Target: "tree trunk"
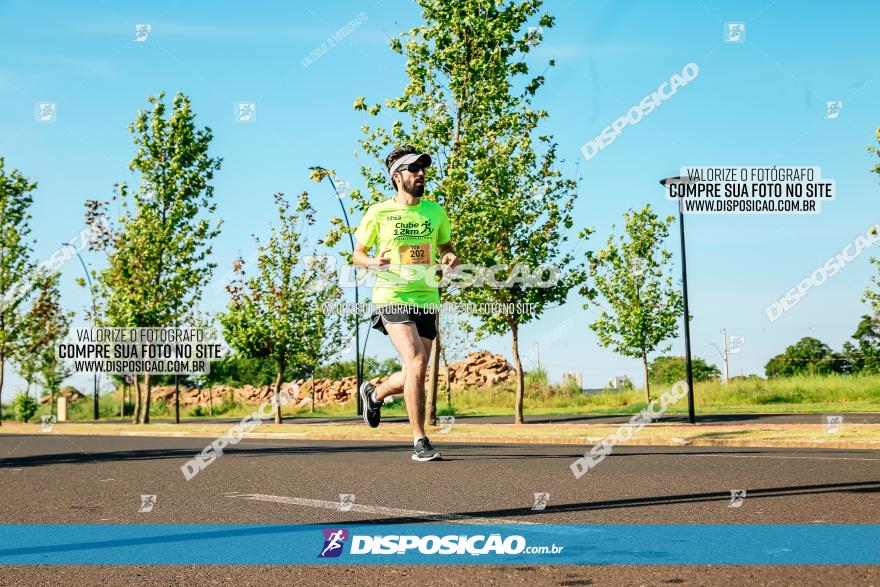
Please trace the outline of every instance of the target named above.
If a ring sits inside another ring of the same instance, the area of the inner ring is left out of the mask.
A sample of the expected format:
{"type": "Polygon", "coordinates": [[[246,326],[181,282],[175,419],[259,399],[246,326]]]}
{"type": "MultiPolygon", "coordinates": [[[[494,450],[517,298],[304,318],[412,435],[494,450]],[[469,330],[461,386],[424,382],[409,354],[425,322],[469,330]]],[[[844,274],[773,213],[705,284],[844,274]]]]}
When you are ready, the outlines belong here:
{"type": "Polygon", "coordinates": [[[651,400],[649,379],[648,364],[646,353],[643,353],[642,356],[643,367],[644,383],[644,388],[646,396],[646,403],[650,404],[651,400]]]}
{"type": "Polygon", "coordinates": [[[143,424],[149,424],[150,418],[151,392],[152,382],[150,373],[145,373],[144,377],[145,383],[145,389],[144,398],[142,404],[142,411],[140,421],[143,424]]]}
{"type": "MultiPolygon", "coordinates": [[[[0,354],[0,398],[2,398],[2,391],[4,379],[5,363],[5,355],[0,354]]],[[[0,425],[2,425],[2,400],[0,400],[0,425]]]]}
{"type": "Polygon", "coordinates": [[[134,375],[134,388],[135,398],[132,417],[132,423],[136,424],[140,421],[141,401],[141,395],[142,397],[140,379],[139,375],[134,375]]]}
{"type": "Polygon", "coordinates": [[[284,370],[286,366],[283,361],[278,361],[277,366],[278,368],[274,385],[274,397],[276,401],[275,412],[275,424],[282,424],[282,408],[280,400],[280,394],[284,370]]]}
{"type": "Polygon", "coordinates": [[[436,403],[438,383],[440,347],[441,347],[439,311],[435,318],[435,324],[437,333],[433,343],[429,363],[429,383],[426,395],[425,407],[426,423],[431,426],[436,425],[436,403]]]}
{"type": "Polygon", "coordinates": [[[524,374],[518,348],[518,325],[514,322],[511,327],[512,337],[512,348],[516,377],[515,412],[514,410],[515,424],[521,424],[525,423],[523,416],[524,384],[524,374]]]}
{"type": "Polygon", "coordinates": [[[450,372],[449,365],[446,358],[445,347],[441,349],[441,355],[444,366],[445,376],[446,380],[445,389],[447,405],[447,409],[452,409],[452,400],[451,387],[450,372]]]}

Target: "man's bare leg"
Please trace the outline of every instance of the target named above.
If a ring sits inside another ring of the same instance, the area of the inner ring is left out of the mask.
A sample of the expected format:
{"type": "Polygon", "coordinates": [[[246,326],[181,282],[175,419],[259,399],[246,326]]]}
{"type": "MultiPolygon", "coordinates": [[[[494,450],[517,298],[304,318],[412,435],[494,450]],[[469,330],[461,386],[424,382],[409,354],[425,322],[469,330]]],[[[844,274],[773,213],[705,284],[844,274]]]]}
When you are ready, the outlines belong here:
{"type": "Polygon", "coordinates": [[[424,381],[428,358],[430,351],[430,341],[420,337],[414,323],[395,324],[386,322],[385,328],[403,363],[402,377],[395,377],[396,373],[389,379],[396,386],[384,385],[376,393],[376,399],[380,400],[394,392],[400,393],[398,385],[401,378],[403,379],[403,391],[409,420],[415,441],[425,436],[424,426],[425,412],[425,390],[424,381]]]}
{"type": "Polygon", "coordinates": [[[375,393],[375,398],[380,401],[386,397],[403,393],[404,392],[405,376],[405,366],[403,366],[401,371],[394,372],[385,379],[381,384],[376,386],[375,393]]]}
{"type": "MultiPolygon", "coordinates": [[[[387,397],[404,393],[405,380],[406,374],[406,367],[404,363],[402,370],[393,373],[386,378],[381,384],[376,386],[375,395],[376,400],[380,401],[387,397]]],[[[421,340],[428,356],[430,355],[433,340],[422,337],[421,340]]]]}

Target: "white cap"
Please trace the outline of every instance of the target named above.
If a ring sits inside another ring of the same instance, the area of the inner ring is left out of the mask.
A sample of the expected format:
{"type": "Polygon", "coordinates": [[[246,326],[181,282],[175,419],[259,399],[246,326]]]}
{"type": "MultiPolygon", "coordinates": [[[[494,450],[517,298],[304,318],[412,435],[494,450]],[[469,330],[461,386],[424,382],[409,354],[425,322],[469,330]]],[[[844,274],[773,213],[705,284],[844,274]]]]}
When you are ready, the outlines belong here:
{"type": "Polygon", "coordinates": [[[421,162],[426,167],[430,166],[432,162],[430,155],[426,153],[418,154],[414,153],[404,155],[393,161],[389,167],[389,174],[396,172],[400,167],[415,162],[421,162]]]}

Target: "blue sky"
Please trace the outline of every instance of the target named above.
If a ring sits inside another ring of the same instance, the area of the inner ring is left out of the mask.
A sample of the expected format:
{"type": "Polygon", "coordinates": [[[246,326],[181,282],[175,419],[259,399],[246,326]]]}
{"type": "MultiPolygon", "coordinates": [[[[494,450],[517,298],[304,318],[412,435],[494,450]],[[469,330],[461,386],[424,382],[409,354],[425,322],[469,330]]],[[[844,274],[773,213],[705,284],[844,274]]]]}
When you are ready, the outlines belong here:
{"type": "MultiPolygon", "coordinates": [[[[880,123],[880,67],[870,51],[880,27],[880,6],[870,1],[823,5],[790,0],[645,2],[604,0],[591,2],[548,1],[544,8],[557,18],[530,60],[537,72],[549,58],[556,59],[537,103],[551,113],[542,130],[555,135],[567,174],[582,177],[576,225],[596,227],[591,246],[599,247],[625,210],[649,203],[674,213],[657,182],[683,166],[817,166],[837,183],[838,197],[815,216],[691,216],[686,219],[693,353],[719,364],[720,329],[746,337],[742,352],[732,356],[731,374],[762,373],[766,360],[803,336],[814,336],[839,349],[868,308],[859,301],[873,273],[869,250],[771,325],[763,309],[878,220],[880,205],[878,176],[868,171],[878,159],[866,152],[880,123]],[[588,162],[578,148],[692,60],[700,66],[698,77],[588,162]],[[724,43],[724,22],[743,22],[747,30],[744,44],[724,43]],[[837,119],[825,119],[825,103],[839,99],[844,105],[837,119]]],[[[134,180],[126,168],[134,152],[126,127],[151,93],[183,91],[191,97],[199,123],[214,129],[213,152],[224,159],[214,191],[225,226],[214,246],[219,278],[234,257],[254,250],[250,234],[265,234],[273,215],[272,193],[311,191],[323,225],[339,208],[328,187],[307,181],[309,165],[335,167],[340,177],[360,186],[355,153],[364,117],[350,107],[358,95],[375,102],[400,93],[405,83],[402,59],[387,48],[387,38],[420,22],[418,7],[410,1],[348,2],[119,2],[86,0],[78,2],[0,1],[0,157],[39,183],[32,214],[37,259],[44,259],[83,228],[83,200],[109,197],[114,182],[134,180]],[[367,19],[308,68],[300,62],[342,26],[362,12],[367,19]],[[249,125],[234,122],[235,102],[256,102],[256,121],[249,125]],[[35,121],[35,103],[55,102],[57,119],[52,124],[35,121]],[[134,43],[135,24],[151,24],[147,42],[134,43]]],[[[582,371],[586,387],[603,386],[611,376],[627,374],[640,381],[640,363],[600,348],[587,325],[596,314],[574,298],[523,329],[522,346],[527,368],[534,362],[534,344],[543,339],[541,361],[556,381],[564,371],[582,371]]],[[[75,260],[63,266],[63,303],[82,315],[88,295],[73,282],[83,271],[75,260]]],[[[371,336],[369,354],[389,357],[393,349],[381,336],[371,336]]],[[[218,311],[226,302],[225,292],[209,289],[203,308],[218,311]]],[[[510,338],[492,338],[479,346],[510,356],[510,338]]],[[[7,399],[21,384],[15,377],[3,390],[7,399]]],[[[100,267],[101,257],[86,252],[86,262],[100,267]]],[[[683,354],[683,341],[675,339],[671,353],[683,354]]],[[[678,240],[669,241],[678,270],[678,240]]]]}

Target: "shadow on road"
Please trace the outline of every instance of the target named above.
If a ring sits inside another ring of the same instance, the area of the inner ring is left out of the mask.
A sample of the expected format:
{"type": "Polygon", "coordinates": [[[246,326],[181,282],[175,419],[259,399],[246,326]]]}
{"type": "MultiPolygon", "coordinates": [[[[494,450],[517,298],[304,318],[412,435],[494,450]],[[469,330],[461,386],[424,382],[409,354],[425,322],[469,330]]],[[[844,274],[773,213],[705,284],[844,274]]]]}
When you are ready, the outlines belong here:
{"type": "MultiPolygon", "coordinates": [[[[15,468],[36,467],[61,464],[75,464],[158,460],[171,459],[189,459],[201,451],[201,446],[184,449],[146,449],[119,451],[76,452],[0,457],[0,468],[15,468]]],[[[223,450],[223,454],[243,457],[302,456],[358,453],[407,452],[410,446],[404,442],[379,444],[371,442],[360,445],[322,445],[251,448],[239,446],[229,446],[223,450]]],[[[522,450],[522,446],[510,445],[486,445],[474,454],[474,447],[461,444],[448,445],[449,455],[444,458],[444,462],[495,460],[562,459],[574,459],[583,455],[583,448],[578,446],[562,447],[571,451],[548,454],[540,454],[533,452],[509,453],[505,450],[522,450]],[[491,447],[492,453],[484,452],[491,447]]],[[[619,450],[608,458],[648,456],[666,456],[685,457],[693,455],[736,455],[786,453],[786,450],[699,450],[687,449],[675,453],[658,446],[658,450],[619,450]]],[[[210,439],[204,439],[204,447],[210,443],[210,439]]]]}
{"type": "MultiPolygon", "coordinates": [[[[191,459],[212,441],[208,438],[201,439],[191,438],[203,442],[190,448],[162,448],[116,451],[87,451],[0,457],[0,469],[111,462],[143,461],[173,459],[191,459]]],[[[502,444],[488,444],[477,447],[457,443],[444,446],[441,438],[434,441],[448,451],[443,459],[446,463],[461,461],[552,459],[574,459],[583,455],[583,445],[559,445],[555,448],[560,451],[548,454],[531,452],[536,445],[530,445],[530,450],[524,450],[524,445],[502,444]]],[[[407,442],[379,443],[372,441],[356,444],[339,445],[337,441],[326,441],[330,444],[293,445],[259,448],[231,445],[223,449],[223,454],[243,457],[304,456],[358,453],[404,452],[409,450],[407,442]]],[[[613,459],[646,456],[685,457],[696,455],[771,455],[791,452],[786,449],[733,449],[721,450],[715,449],[701,450],[696,447],[677,449],[662,447],[647,450],[643,447],[622,447],[609,457],[613,459]]],[[[289,439],[274,440],[262,438],[258,440],[269,442],[297,442],[289,439]]],[[[40,439],[58,438],[53,436],[39,436],[40,439]]]]}
{"type": "MultiPolygon", "coordinates": [[[[82,542],[32,547],[0,549],[0,557],[99,549],[124,546],[152,545],[175,542],[182,543],[237,536],[255,536],[271,534],[296,536],[297,526],[271,525],[209,531],[177,532],[162,534],[162,524],[154,526],[158,535],[119,540],[82,542]]],[[[602,501],[587,503],[554,506],[548,505],[544,511],[536,511],[519,508],[513,508],[484,511],[459,512],[453,515],[486,518],[537,518],[547,514],[605,509],[717,501],[725,501],[731,498],[729,492],[712,492],[602,501]]],[[[880,481],[806,485],[749,489],[749,500],[774,497],[789,497],[794,495],[848,492],[865,493],[880,493],[880,481]]],[[[351,520],[347,525],[418,524],[438,520],[415,517],[385,517],[380,519],[366,520],[351,520]]],[[[338,521],[330,521],[326,524],[338,524],[338,521]]]]}
{"type": "MultiPolygon", "coordinates": [[[[723,492],[699,493],[589,502],[561,505],[547,505],[545,510],[539,511],[521,508],[511,508],[482,511],[458,512],[451,515],[484,518],[527,518],[529,522],[540,521],[535,519],[548,514],[624,508],[719,501],[725,502],[731,500],[731,493],[723,492]]],[[[748,489],[748,500],[777,497],[789,497],[798,495],[842,493],[880,493],[880,481],[806,485],[748,489]]],[[[384,523],[405,524],[427,523],[434,520],[417,517],[397,517],[352,521],[360,524],[380,524],[384,523]]],[[[333,521],[324,523],[339,523],[333,521]]]]}
{"type": "MultiPolygon", "coordinates": [[[[174,459],[189,459],[200,452],[201,448],[189,449],[157,449],[99,452],[73,452],[0,458],[0,468],[14,468],[35,467],[60,464],[81,464],[101,462],[117,462],[174,459]]],[[[250,456],[309,455],[317,454],[328,455],[341,453],[380,452],[407,448],[403,442],[396,444],[374,444],[359,446],[328,446],[286,447],[259,449],[233,448],[226,447],[223,451],[224,455],[250,456]]],[[[205,440],[206,447],[211,440],[205,440]]]]}

